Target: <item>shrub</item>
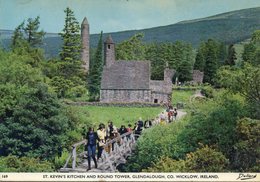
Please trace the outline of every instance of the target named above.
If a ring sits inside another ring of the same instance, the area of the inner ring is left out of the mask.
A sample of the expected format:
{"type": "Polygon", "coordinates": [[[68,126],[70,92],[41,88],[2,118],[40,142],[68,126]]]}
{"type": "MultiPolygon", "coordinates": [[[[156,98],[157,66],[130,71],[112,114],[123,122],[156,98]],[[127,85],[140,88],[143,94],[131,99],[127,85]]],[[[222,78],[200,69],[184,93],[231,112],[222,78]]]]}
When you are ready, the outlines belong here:
{"type": "Polygon", "coordinates": [[[126,166],[121,171],[127,171],[136,172],[149,167],[154,163],[158,162],[162,156],[173,158],[181,158],[183,154],[182,150],[182,145],[177,142],[178,135],[182,130],[187,123],[188,119],[184,119],[179,122],[166,125],[157,126],[148,130],[145,130],[142,135],[138,140],[136,152],[128,161],[126,166]]]}
{"type": "Polygon", "coordinates": [[[70,154],[69,153],[67,150],[68,149],[64,149],[62,152],[61,156],[59,157],[60,156],[56,156],[53,163],[56,170],[61,169],[59,168],[63,167],[66,162],[66,161],[70,154]]]}
{"type": "Polygon", "coordinates": [[[233,168],[237,169],[240,171],[254,171],[256,172],[260,170],[260,142],[259,144],[260,138],[260,121],[258,120],[253,120],[248,118],[244,118],[239,120],[236,128],[237,140],[238,141],[234,146],[233,168]]]}
{"type": "Polygon", "coordinates": [[[220,152],[217,151],[211,148],[206,145],[200,149],[198,149],[194,152],[192,152],[186,155],[185,165],[188,172],[223,172],[225,171],[227,166],[229,163],[228,159],[220,152]]]}
{"type": "Polygon", "coordinates": [[[147,169],[141,170],[144,172],[184,172],[186,171],[187,173],[185,166],[185,161],[183,160],[175,160],[168,157],[162,157],[157,163],[153,163],[152,167],[150,167],[147,169]]]}
{"type": "MultiPolygon", "coordinates": [[[[220,152],[233,162],[232,157],[234,155],[234,151],[232,147],[237,141],[236,134],[236,128],[237,118],[245,116],[244,103],[240,97],[225,93],[217,95],[213,98],[202,103],[195,101],[194,108],[191,108],[192,112],[192,115],[186,117],[179,122],[170,124],[166,126],[157,126],[144,132],[138,141],[136,154],[132,156],[123,170],[124,171],[139,171],[145,168],[151,167],[153,163],[157,163],[160,159],[163,156],[179,160],[190,159],[185,155],[196,151],[199,146],[199,143],[210,146],[216,146],[220,152]]],[[[215,154],[213,150],[207,148],[201,152],[206,152],[206,149],[209,150],[209,154],[214,156],[220,153],[215,154]]],[[[224,170],[224,166],[223,168],[216,166],[216,168],[210,168],[207,170],[224,170]]],[[[224,159],[220,156],[220,162],[226,163],[224,159]]],[[[190,170],[192,170],[192,164],[196,164],[194,161],[190,165],[190,170]]],[[[196,160],[192,157],[191,159],[196,160]]]]}
{"type": "Polygon", "coordinates": [[[233,150],[231,146],[233,146],[237,141],[235,132],[236,128],[237,118],[245,116],[244,104],[243,100],[240,100],[240,97],[233,96],[224,92],[223,95],[221,95],[200,105],[194,105],[195,109],[193,109],[192,118],[187,125],[183,131],[179,134],[178,139],[178,143],[182,144],[184,153],[194,152],[198,147],[198,143],[206,144],[211,146],[216,145],[218,146],[220,151],[228,158],[232,158],[233,154],[233,150]]]}
{"type": "Polygon", "coordinates": [[[147,172],[221,172],[225,171],[228,164],[229,164],[228,160],[222,153],[215,150],[207,146],[202,145],[202,149],[198,149],[194,152],[188,153],[185,160],[175,160],[168,157],[162,157],[157,163],[153,163],[152,167],[150,167],[147,169],[142,171],[147,172]]]}
{"type": "Polygon", "coordinates": [[[209,98],[213,98],[214,96],[214,89],[209,85],[207,85],[203,87],[202,86],[201,93],[202,94],[206,97],[209,98]]]}
{"type": "Polygon", "coordinates": [[[68,79],[66,79],[60,76],[56,76],[51,79],[51,83],[50,83],[59,98],[62,97],[66,96],[65,95],[72,86],[74,84],[68,79]]]}
{"type": "Polygon", "coordinates": [[[36,158],[32,158],[26,157],[19,158],[16,156],[9,155],[9,156],[0,158],[0,172],[55,172],[51,163],[47,161],[40,161],[40,160],[36,158]]]}
{"type": "Polygon", "coordinates": [[[69,89],[68,90],[66,94],[66,97],[70,98],[74,98],[83,96],[87,91],[87,89],[83,86],[77,86],[73,87],[69,89]]]}

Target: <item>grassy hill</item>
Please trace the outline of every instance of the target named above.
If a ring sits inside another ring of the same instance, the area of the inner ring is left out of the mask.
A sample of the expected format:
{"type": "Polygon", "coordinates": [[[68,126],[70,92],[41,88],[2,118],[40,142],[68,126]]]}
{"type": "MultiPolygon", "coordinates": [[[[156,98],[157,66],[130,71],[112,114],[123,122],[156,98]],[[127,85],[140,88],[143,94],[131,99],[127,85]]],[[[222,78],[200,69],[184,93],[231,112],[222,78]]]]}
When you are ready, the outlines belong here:
{"type": "MultiPolygon", "coordinates": [[[[237,43],[242,41],[248,39],[254,30],[260,29],[260,7],[256,7],[258,8],[253,8],[234,11],[204,18],[180,22],[175,24],[139,30],[132,30],[119,32],[105,33],[104,36],[105,39],[108,34],[112,34],[113,40],[117,43],[129,38],[130,37],[139,32],[143,32],[145,35],[144,41],[147,42],[157,41],[158,42],[166,42],[183,41],[191,43],[195,48],[202,41],[211,38],[227,43],[237,43]]],[[[47,34],[44,43],[43,47],[45,50],[47,56],[57,56],[61,44],[61,40],[58,34],[47,34]]],[[[10,44],[10,38],[13,31],[0,30],[0,43],[6,47],[10,44]]],[[[93,34],[90,39],[92,47],[96,47],[99,36],[98,34],[93,34]]]]}

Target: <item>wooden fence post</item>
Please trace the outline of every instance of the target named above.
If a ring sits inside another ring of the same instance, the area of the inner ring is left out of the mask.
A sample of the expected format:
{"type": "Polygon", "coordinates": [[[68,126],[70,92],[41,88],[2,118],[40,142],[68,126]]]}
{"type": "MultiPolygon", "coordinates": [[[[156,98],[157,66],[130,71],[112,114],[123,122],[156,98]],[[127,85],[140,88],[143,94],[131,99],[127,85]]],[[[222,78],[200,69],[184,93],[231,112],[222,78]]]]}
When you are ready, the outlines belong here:
{"type": "Polygon", "coordinates": [[[72,164],[72,169],[75,169],[76,167],[76,155],[77,155],[76,151],[76,147],[74,145],[72,153],[72,161],[73,159],[72,164]]]}

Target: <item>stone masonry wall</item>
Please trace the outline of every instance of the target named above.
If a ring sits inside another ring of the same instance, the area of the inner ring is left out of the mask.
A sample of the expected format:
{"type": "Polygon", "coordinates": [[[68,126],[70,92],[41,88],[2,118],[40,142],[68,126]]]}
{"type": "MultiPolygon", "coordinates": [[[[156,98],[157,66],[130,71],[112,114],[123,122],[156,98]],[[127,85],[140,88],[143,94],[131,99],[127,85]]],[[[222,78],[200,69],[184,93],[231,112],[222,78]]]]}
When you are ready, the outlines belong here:
{"type": "Polygon", "coordinates": [[[192,81],[196,83],[202,84],[203,82],[204,72],[202,72],[198,70],[193,70],[193,80],[192,81]]]}
{"type": "Polygon", "coordinates": [[[155,103],[156,102],[162,104],[163,103],[167,103],[170,95],[166,93],[152,92],[152,96],[151,94],[152,101],[151,102],[155,103]]]}
{"type": "Polygon", "coordinates": [[[101,90],[100,93],[100,102],[151,102],[151,91],[149,90],[101,90]]]}
{"type": "Polygon", "coordinates": [[[84,65],[82,65],[85,71],[88,72],[89,70],[89,25],[86,23],[85,23],[81,25],[81,31],[82,47],[81,57],[83,64],[84,65]]]}

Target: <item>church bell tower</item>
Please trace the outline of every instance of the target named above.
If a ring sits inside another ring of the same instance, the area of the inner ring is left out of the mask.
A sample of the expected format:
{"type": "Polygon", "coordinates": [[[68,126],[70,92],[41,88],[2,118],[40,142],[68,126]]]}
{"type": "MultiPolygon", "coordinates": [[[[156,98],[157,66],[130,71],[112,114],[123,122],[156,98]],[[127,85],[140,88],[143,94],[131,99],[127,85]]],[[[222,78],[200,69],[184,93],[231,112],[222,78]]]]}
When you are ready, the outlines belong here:
{"type": "Polygon", "coordinates": [[[105,56],[104,54],[105,60],[105,65],[106,67],[110,67],[111,65],[115,63],[115,45],[112,39],[111,35],[109,35],[106,40],[104,44],[104,50],[105,50],[104,52],[105,56]]]}

